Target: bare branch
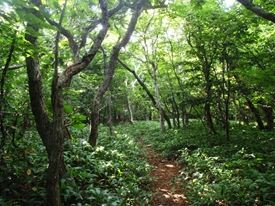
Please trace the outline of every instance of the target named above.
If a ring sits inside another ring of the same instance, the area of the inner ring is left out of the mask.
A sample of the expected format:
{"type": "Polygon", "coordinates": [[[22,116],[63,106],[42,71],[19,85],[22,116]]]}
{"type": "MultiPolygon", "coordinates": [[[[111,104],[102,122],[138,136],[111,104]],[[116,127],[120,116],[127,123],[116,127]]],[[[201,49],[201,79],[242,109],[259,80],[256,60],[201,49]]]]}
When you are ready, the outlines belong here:
{"type": "MultiPolygon", "coordinates": [[[[10,66],[6,69],[9,70],[14,70],[22,68],[26,66],[27,65],[17,65],[13,66],[10,66]]],[[[2,66],[2,70],[0,70],[1,71],[3,71],[5,68],[5,66],[2,66]]]]}

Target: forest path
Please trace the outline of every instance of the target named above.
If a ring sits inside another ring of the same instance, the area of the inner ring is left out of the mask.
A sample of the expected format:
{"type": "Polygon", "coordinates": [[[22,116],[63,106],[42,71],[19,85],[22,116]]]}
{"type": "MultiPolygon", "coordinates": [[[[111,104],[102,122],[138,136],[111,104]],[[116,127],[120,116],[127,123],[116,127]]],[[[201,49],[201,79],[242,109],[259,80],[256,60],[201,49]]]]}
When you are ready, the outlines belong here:
{"type": "Polygon", "coordinates": [[[146,145],[142,140],[140,137],[139,143],[143,146],[143,150],[144,150],[147,156],[147,161],[154,169],[150,172],[150,176],[156,180],[150,183],[150,187],[154,193],[153,197],[152,206],[188,206],[189,204],[187,199],[184,195],[184,190],[180,187],[180,183],[176,179],[179,175],[180,169],[181,171],[182,166],[177,165],[174,161],[171,161],[157,157],[157,154],[153,152],[149,145],[146,145]]]}

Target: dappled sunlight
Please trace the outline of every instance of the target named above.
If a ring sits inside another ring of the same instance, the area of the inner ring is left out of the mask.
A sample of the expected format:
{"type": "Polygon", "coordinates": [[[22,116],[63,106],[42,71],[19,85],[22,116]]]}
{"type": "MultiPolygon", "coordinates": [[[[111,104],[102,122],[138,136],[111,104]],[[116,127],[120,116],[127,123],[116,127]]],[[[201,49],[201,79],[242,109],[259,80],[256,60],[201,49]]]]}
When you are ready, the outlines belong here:
{"type": "Polygon", "coordinates": [[[178,194],[173,192],[169,190],[163,189],[159,189],[160,192],[162,192],[162,196],[167,199],[169,199],[170,202],[179,203],[183,202],[181,201],[185,201],[188,199],[182,194],[178,194]]]}
{"type": "MultiPolygon", "coordinates": [[[[147,160],[152,167],[152,171],[150,172],[150,176],[155,180],[150,183],[150,188],[155,194],[153,197],[152,204],[153,206],[166,205],[179,205],[183,206],[185,205],[189,205],[187,198],[184,193],[183,187],[181,187],[181,183],[179,177],[182,166],[176,164],[175,162],[164,159],[158,158],[156,153],[155,155],[151,150],[150,145],[146,145],[143,149],[147,155],[147,160]]],[[[141,139],[139,143],[144,144],[141,139]]]]}

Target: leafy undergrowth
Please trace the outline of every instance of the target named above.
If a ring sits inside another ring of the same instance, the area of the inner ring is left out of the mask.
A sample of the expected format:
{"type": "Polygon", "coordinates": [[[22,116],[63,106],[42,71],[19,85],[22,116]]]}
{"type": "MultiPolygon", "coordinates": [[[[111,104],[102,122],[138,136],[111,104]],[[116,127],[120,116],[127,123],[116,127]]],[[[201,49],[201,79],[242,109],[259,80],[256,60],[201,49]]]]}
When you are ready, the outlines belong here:
{"type": "Polygon", "coordinates": [[[225,141],[225,135],[223,131],[219,131],[217,135],[209,135],[201,125],[201,123],[196,121],[191,121],[189,126],[185,128],[176,130],[170,130],[163,134],[156,128],[158,123],[150,123],[144,122],[147,126],[146,134],[143,140],[152,145],[154,149],[161,153],[161,155],[169,159],[176,159],[185,165],[181,172],[181,178],[184,182],[182,186],[189,189],[186,194],[191,204],[196,205],[274,205],[275,201],[275,136],[274,132],[258,131],[258,129],[252,126],[243,126],[232,123],[231,130],[230,142],[225,141]]]}
{"type": "MultiPolygon", "coordinates": [[[[144,153],[137,142],[138,130],[128,125],[120,125],[116,127],[116,136],[109,136],[108,128],[102,127],[100,129],[99,144],[97,148],[91,148],[84,138],[88,136],[88,128],[84,128],[82,131],[74,130],[73,135],[72,142],[65,146],[65,159],[68,168],[68,172],[62,180],[61,187],[61,192],[64,205],[147,205],[151,198],[147,186],[150,179],[148,172],[149,166],[144,160],[144,153]]],[[[29,136],[16,142],[18,147],[11,146],[11,141],[8,141],[1,155],[0,182],[0,205],[45,205],[45,191],[44,187],[45,179],[45,173],[47,165],[47,156],[41,141],[35,133],[30,132],[29,136]]]]}

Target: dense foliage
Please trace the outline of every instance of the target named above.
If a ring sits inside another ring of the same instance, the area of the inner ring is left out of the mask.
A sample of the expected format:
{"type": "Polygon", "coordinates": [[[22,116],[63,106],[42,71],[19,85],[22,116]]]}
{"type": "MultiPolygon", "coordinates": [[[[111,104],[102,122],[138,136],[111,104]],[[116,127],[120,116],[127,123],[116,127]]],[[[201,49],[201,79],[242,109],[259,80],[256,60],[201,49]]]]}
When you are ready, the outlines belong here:
{"type": "Polygon", "coordinates": [[[174,130],[171,130],[163,135],[156,126],[157,122],[147,123],[147,133],[144,136],[144,140],[151,145],[165,158],[176,159],[179,163],[184,165],[180,177],[183,187],[187,189],[187,196],[193,205],[273,205],[275,201],[274,191],[275,187],[275,176],[274,174],[275,164],[274,160],[275,156],[275,136],[274,132],[261,132],[256,129],[254,124],[246,126],[233,122],[230,130],[232,134],[232,140],[229,142],[225,141],[225,132],[221,130],[215,135],[209,135],[197,120],[192,120],[186,128],[174,130]]]}
{"type": "Polygon", "coordinates": [[[273,0],[240,0],[229,6],[222,0],[174,0],[170,1],[150,0],[69,0],[0,0],[0,155],[0,204],[5,205],[45,204],[57,206],[76,204],[147,204],[151,195],[144,186],[149,181],[148,168],[136,139],[143,134],[147,142],[151,142],[158,151],[168,158],[175,159],[185,165],[182,174],[183,187],[189,187],[189,200],[196,205],[213,204],[244,205],[265,205],[274,203],[274,137],[275,75],[274,46],[275,38],[275,8],[273,0]],[[119,124],[127,122],[133,123],[138,120],[159,120],[159,125],[149,121],[132,125],[119,124]]]}
{"type": "MultiPolygon", "coordinates": [[[[100,127],[100,143],[97,148],[92,148],[85,139],[89,129],[85,127],[82,131],[75,130],[73,139],[65,145],[65,160],[68,167],[68,172],[63,178],[61,182],[61,193],[63,201],[65,205],[135,205],[147,205],[150,200],[150,190],[147,186],[150,180],[149,175],[150,166],[145,162],[144,153],[137,142],[139,130],[128,125],[120,125],[115,128],[116,136],[109,136],[107,127],[100,127]]],[[[10,146],[11,149],[1,154],[0,184],[1,188],[0,205],[45,205],[45,171],[47,167],[47,157],[43,146],[39,140],[37,133],[31,132],[24,138],[17,142],[17,147],[10,146]]]]}

